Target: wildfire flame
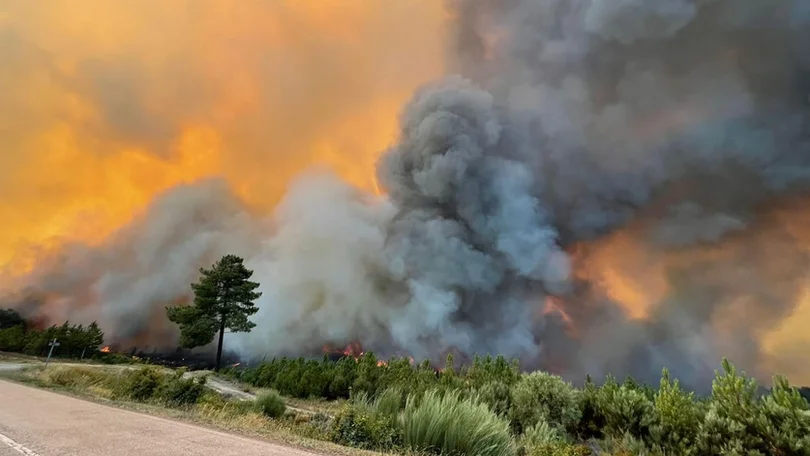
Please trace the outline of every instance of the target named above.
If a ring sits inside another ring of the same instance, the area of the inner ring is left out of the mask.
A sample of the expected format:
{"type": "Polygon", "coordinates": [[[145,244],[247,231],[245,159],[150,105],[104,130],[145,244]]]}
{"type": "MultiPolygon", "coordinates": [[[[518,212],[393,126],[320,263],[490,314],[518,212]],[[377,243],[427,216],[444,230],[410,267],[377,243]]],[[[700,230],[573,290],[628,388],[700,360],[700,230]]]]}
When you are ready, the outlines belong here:
{"type": "Polygon", "coordinates": [[[108,346],[104,346],[100,351],[103,353],[109,353],[110,351],[110,347],[108,346]]]}

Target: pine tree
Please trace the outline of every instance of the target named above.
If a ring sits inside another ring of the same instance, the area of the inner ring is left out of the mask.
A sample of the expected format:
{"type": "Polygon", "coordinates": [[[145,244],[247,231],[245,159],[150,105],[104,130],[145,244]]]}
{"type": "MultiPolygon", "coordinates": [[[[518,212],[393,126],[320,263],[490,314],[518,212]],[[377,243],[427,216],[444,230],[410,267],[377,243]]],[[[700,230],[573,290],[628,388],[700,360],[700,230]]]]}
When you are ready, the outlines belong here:
{"type": "Polygon", "coordinates": [[[259,284],[249,280],[254,273],[243,265],[243,259],[233,255],[226,255],[209,269],[200,269],[201,277],[199,282],[191,285],[195,294],[194,303],[190,306],[166,307],[169,320],[179,325],[181,332],[181,345],[187,349],[206,345],[212,342],[218,331],[219,335],[215,371],[220,370],[224,333],[227,328],[232,332],[248,332],[256,325],[247,318],[259,311],[253,302],[261,296],[261,292],[255,292],[259,284]]]}

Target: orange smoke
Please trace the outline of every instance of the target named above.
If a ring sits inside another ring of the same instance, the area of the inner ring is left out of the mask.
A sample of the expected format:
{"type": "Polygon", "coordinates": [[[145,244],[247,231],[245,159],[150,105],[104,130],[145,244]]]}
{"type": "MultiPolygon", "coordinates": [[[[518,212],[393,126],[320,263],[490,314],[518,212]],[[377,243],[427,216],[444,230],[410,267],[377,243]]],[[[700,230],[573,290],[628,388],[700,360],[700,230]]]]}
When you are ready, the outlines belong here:
{"type": "MultiPolygon", "coordinates": [[[[797,197],[771,201],[743,231],[729,233],[718,241],[687,247],[664,247],[655,243],[648,214],[643,214],[625,228],[597,241],[579,244],[571,249],[575,277],[588,283],[598,296],[605,296],[620,306],[629,318],[641,320],[655,319],[663,310],[668,298],[684,299],[688,306],[700,301],[688,295],[693,288],[708,285],[711,290],[721,290],[712,305],[716,305],[717,311],[707,316],[706,322],[718,336],[718,341],[731,340],[738,328],[751,329],[763,349],[758,369],[765,381],[775,372],[787,375],[795,383],[810,384],[810,368],[800,363],[795,363],[797,347],[807,347],[810,341],[804,328],[810,319],[810,274],[796,253],[810,253],[810,197],[797,197]],[[788,314],[779,313],[781,308],[792,309],[788,314]]],[[[579,311],[586,303],[550,298],[545,302],[544,313],[557,313],[562,316],[570,335],[577,334],[576,317],[572,318],[568,313],[579,311]]],[[[733,356],[737,346],[720,346],[723,356],[733,356]]]]}
{"type": "Polygon", "coordinates": [[[394,140],[397,112],[417,86],[441,74],[442,4],[434,1],[380,2],[375,0],[299,2],[295,1],[253,2],[145,0],[141,2],[89,0],[79,8],[67,0],[54,0],[46,7],[35,2],[0,1],[0,53],[1,110],[0,203],[0,269],[16,275],[33,268],[41,252],[71,240],[96,243],[127,222],[158,193],[176,185],[211,176],[224,176],[240,196],[254,207],[265,211],[277,202],[291,178],[311,165],[328,166],[359,187],[375,191],[373,167],[379,152],[394,140]]]}

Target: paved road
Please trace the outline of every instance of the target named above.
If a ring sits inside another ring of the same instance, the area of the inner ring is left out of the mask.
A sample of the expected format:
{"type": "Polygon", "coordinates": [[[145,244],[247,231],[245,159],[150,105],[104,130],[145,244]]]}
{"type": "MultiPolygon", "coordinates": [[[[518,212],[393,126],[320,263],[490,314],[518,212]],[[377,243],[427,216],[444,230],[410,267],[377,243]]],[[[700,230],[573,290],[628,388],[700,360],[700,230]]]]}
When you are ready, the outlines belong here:
{"type": "Polygon", "coordinates": [[[113,454],[117,456],[177,456],[318,456],[309,452],[224,433],[200,427],[96,404],[0,380],[0,456],[104,456],[113,454]]]}

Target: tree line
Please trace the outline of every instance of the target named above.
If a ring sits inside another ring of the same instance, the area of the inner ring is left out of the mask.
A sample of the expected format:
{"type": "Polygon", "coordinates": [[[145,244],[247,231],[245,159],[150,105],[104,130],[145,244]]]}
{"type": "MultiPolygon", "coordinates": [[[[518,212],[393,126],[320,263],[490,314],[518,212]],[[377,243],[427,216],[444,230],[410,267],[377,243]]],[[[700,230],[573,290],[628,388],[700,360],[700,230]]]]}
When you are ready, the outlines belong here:
{"type": "Polygon", "coordinates": [[[89,357],[97,354],[104,341],[104,333],[95,321],[86,326],[65,321],[61,326],[54,325],[43,330],[39,330],[28,322],[17,312],[11,309],[0,310],[0,351],[13,352],[36,356],[46,356],[49,349],[49,342],[55,339],[60,343],[53,353],[53,357],[76,358],[89,357]]]}

